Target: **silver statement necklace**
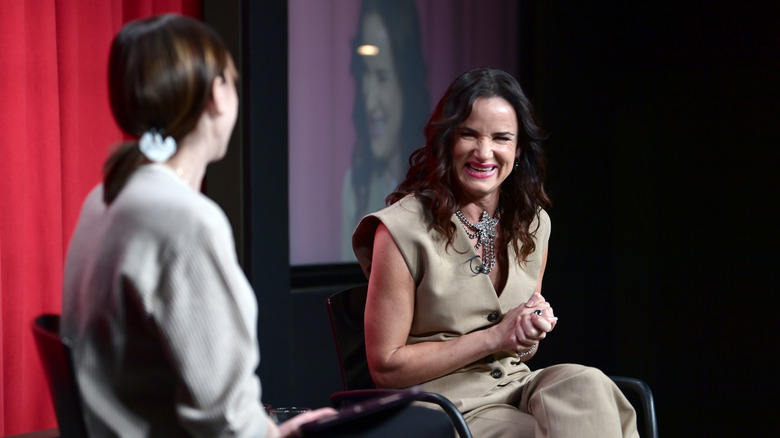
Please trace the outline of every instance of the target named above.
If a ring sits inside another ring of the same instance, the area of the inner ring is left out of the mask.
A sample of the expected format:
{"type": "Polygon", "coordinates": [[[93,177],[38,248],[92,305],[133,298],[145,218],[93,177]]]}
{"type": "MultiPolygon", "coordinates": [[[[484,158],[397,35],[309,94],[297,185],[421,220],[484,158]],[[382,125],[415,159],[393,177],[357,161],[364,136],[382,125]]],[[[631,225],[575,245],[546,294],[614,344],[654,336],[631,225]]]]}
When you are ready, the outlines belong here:
{"type": "Polygon", "coordinates": [[[478,240],[474,247],[477,251],[481,246],[483,249],[483,258],[487,262],[478,270],[485,274],[489,274],[494,267],[496,262],[495,249],[495,239],[498,234],[495,228],[499,222],[498,215],[498,205],[493,218],[488,215],[487,211],[483,211],[480,221],[475,224],[469,222],[460,210],[456,211],[456,215],[460,221],[468,237],[471,239],[477,238],[478,240]],[[474,229],[474,232],[469,231],[474,229]]]}

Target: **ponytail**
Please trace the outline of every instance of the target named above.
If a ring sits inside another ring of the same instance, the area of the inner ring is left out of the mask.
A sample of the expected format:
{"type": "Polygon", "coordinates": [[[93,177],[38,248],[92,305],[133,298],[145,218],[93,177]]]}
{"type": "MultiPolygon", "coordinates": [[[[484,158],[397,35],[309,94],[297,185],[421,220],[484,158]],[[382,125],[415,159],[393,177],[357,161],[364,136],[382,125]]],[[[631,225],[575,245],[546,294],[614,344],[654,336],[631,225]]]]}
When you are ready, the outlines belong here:
{"type": "Polygon", "coordinates": [[[106,205],[110,205],[119,194],[132,174],[145,160],[145,159],[138,146],[137,141],[120,143],[105,163],[103,168],[104,180],[104,187],[103,200],[106,205]]]}

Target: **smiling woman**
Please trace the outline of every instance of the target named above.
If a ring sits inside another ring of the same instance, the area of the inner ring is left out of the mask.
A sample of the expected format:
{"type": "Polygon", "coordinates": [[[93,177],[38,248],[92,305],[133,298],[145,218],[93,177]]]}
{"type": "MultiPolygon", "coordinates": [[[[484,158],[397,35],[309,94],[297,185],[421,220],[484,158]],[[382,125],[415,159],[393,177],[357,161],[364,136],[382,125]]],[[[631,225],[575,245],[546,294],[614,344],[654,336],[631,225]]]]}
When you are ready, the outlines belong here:
{"type": "Polygon", "coordinates": [[[391,205],[362,219],[353,236],[354,251],[369,283],[365,314],[366,355],[373,380],[381,387],[399,388],[415,385],[447,397],[461,410],[474,436],[515,437],[553,436],[606,437],[637,437],[635,412],[617,387],[600,370],[570,363],[532,370],[526,365],[558,320],[550,303],[541,295],[551,226],[546,210],[551,204],[544,187],[546,165],[541,147],[543,135],[530,103],[517,81],[503,70],[479,68],[460,75],[444,94],[425,128],[426,144],[411,155],[408,176],[389,198],[391,205]]]}

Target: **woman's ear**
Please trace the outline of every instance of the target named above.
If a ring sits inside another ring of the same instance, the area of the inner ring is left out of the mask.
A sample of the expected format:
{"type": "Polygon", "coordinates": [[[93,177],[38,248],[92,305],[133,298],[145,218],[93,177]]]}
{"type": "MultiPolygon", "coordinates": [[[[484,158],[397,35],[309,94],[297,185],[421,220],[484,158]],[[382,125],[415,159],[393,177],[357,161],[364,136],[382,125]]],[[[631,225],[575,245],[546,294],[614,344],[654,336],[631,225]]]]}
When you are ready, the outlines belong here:
{"type": "Polygon", "coordinates": [[[211,98],[208,107],[208,111],[213,111],[215,115],[221,115],[225,110],[225,106],[227,103],[227,92],[229,92],[229,85],[223,74],[214,78],[211,88],[211,98]]]}

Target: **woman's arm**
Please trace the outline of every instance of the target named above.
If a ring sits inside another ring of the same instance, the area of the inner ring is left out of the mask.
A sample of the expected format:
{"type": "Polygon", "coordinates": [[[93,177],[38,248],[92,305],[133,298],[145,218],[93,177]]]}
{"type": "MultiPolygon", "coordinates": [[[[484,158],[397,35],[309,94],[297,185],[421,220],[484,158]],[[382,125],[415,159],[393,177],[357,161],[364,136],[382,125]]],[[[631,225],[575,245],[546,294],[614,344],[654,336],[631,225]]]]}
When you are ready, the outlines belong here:
{"type": "Polygon", "coordinates": [[[534,323],[536,319],[545,319],[532,313],[538,308],[547,314],[549,305],[542,299],[535,303],[535,307],[518,306],[507,313],[500,323],[487,329],[467,334],[451,341],[439,342],[427,342],[411,345],[406,345],[413,318],[415,298],[415,283],[399,249],[387,228],[380,223],[375,234],[372,264],[365,315],[366,353],[373,380],[380,387],[401,388],[421,383],[447,374],[495,352],[509,350],[526,351],[539,340],[525,335],[524,323],[534,323]]]}
{"type": "Polygon", "coordinates": [[[545,246],[544,251],[542,255],[541,266],[540,270],[537,284],[534,290],[537,293],[541,293],[542,287],[542,283],[548,257],[548,250],[549,246],[545,246]]]}

